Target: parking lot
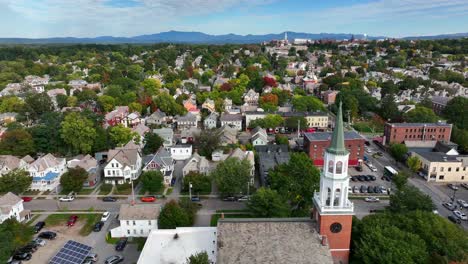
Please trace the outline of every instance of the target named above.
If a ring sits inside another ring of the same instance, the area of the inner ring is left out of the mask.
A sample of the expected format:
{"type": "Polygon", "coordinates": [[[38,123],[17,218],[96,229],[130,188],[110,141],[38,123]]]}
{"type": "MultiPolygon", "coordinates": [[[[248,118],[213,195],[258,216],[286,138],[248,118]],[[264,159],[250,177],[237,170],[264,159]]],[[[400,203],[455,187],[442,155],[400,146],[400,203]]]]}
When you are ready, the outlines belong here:
{"type": "Polygon", "coordinates": [[[368,166],[364,164],[362,167],[362,171],[357,171],[356,168],[349,168],[349,175],[351,176],[350,185],[353,195],[364,195],[368,196],[377,195],[383,195],[388,194],[389,189],[391,189],[391,182],[386,180],[382,179],[383,172],[378,170],[375,172],[371,171],[368,166]]]}
{"type": "Polygon", "coordinates": [[[128,243],[123,252],[117,252],[114,245],[107,243],[105,237],[109,229],[116,226],[117,222],[116,216],[114,213],[109,220],[105,224],[100,232],[93,232],[87,236],[80,236],[79,231],[85,222],[78,221],[74,227],[67,227],[66,224],[57,226],[49,227],[46,226],[42,231],[52,231],[57,233],[57,237],[53,240],[46,240],[46,245],[38,249],[33,255],[32,259],[24,263],[43,264],[47,264],[50,260],[68,240],[73,240],[93,247],[93,252],[99,255],[99,259],[96,263],[100,264],[104,262],[107,257],[114,255],[121,255],[125,257],[124,264],[130,264],[137,263],[139,255],[136,244],[128,243]]]}

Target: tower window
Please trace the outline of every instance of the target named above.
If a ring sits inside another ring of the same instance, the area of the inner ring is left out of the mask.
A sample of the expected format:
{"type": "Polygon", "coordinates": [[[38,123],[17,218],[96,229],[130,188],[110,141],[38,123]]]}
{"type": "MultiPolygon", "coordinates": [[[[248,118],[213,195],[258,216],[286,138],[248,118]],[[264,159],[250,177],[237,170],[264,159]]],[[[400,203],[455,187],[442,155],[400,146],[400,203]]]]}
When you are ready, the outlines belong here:
{"type": "Polygon", "coordinates": [[[328,171],[329,173],[333,173],[333,169],[334,163],[331,159],[328,163],[328,171]]]}
{"type": "Polygon", "coordinates": [[[338,161],[336,164],[336,172],[337,174],[341,174],[342,173],[342,169],[343,165],[342,161],[338,161]]]}

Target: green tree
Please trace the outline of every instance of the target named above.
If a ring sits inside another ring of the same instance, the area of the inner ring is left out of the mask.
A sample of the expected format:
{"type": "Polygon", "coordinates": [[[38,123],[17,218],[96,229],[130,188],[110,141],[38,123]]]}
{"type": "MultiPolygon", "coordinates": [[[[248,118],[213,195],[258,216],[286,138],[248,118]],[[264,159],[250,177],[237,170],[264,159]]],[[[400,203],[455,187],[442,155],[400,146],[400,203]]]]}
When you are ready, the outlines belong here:
{"type": "Polygon", "coordinates": [[[212,152],[216,150],[220,146],[221,140],[222,131],[218,129],[211,129],[209,130],[205,129],[207,130],[202,130],[200,133],[195,136],[195,141],[197,146],[199,150],[200,155],[208,157],[212,158],[211,157],[212,152]]]}
{"type": "Polygon", "coordinates": [[[143,189],[151,193],[156,193],[160,191],[164,186],[164,178],[162,174],[159,170],[155,170],[153,171],[147,171],[142,174],[140,178],[143,186],[143,189]]]}
{"type": "Polygon", "coordinates": [[[249,126],[250,128],[254,128],[258,126],[264,128],[274,128],[278,127],[283,124],[284,120],[283,119],[280,115],[274,114],[268,114],[263,118],[252,120],[249,124],[249,126]]]}
{"type": "Polygon", "coordinates": [[[84,183],[87,179],[88,178],[88,174],[84,169],[80,167],[75,167],[77,168],[71,168],[60,177],[60,183],[64,191],[68,193],[69,192],[77,192],[81,191],[82,188],[84,183]]]}
{"type": "Polygon", "coordinates": [[[177,227],[183,227],[190,226],[190,219],[188,213],[181,207],[177,201],[172,200],[165,204],[165,205],[162,209],[159,216],[158,223],[158,229],[174,229],[177,227]]]}
{"type": "Polygon", "coordinates": [[[432,201],[431,197],[423,193],[418,189],[416,187],[407,185],[403,185],[402,187],[398,188],[396,192],[393,193],[390,197],[390,205],[389,209],[394,212],[404,213],[406,212],[418,210],[431,212],[436,208],[432,201]]]}
{"type": "Polygon", "coordinates": [[[420,170],[421,166],[421,162],[417,156],[412,156],[408,158],[406,162],[407,166],[414,172],[418,172],[420,170]]]}
{"type": "Polygon", "coordinates": [[[7,263],[7,262],[14,250],[28,243],[33,237],[34,233],[33,228],[25,224],[20,223],[13,219],[6,219],[0,226],[0,235],[2,238],[0,241],[0,262],[3,263],[7,263]]]}
{"type": "Polygon", "coordinates": [[[61,124],[61,136],[65,143],[72,147],[75,151],[83,153],[88,153],[91,151],[94,141],[96,137],[96,130],[93,126],[93,124],[90,120],[75,112],[71,112],[64,119],[64,120],[61,124]]]}
{"type": "Polygon", "coordinates": [[[211,178],[215,180],[218,187],[220,193],[224,195],[232,195],[241,193],[245,192],[245,191],[250,180],[250,174],[251,166],[250,162],[246,159],[240,160],[236,158],[229,158],[224,161],[220,162],[216,168],[211,174],[211,178]]]}
{"type": "Polygon", "coordinates": [[[186,260],[187,264],[210,264],[211,262],[206,251],[205,251],[194,254],[193,254],[186,260]]]}
{"type": "Polygon", "coordinates": [[[278,134],[275,135],[275,140],[276,144],[282,145],[281,144],[289,145],[289,141],[287,136],[282,135],[278,134]]]}
{"type": "Polygon", "coordinates": [[[271,188],[276,191],[286,199],[290,201],[293,208],[297,214],[301,215],[305,214],[312,203],[313,190],[319,190],[320,176],[320,171],[313,164],[311,159],[304,153],[292,153],[289,162],[279,165],[269,172],[269,180],[271,188]]]}
{"type": "Polygon", "coordinates": [[[394,98],[394,94],[388,94],[381,100],[380,113],[381,117],[386,120],[392,120],[398,118],[400,115],[400,111],[399,113],[398,108],[394,98]]]}
{"type": "Polygon", "coordinates": [[[109,112],[113,110],[115,106],[116,102],[116,101],[113,97],[106,95],[101,95],[103,96],[99,96],[97,100],[100,107],[104,112],[109,112]]]}
{"type": "Polygon", "coordinates": [[[444,115],[450,122],[455,124],[458,128],[463,129],[468,129],[468,98],[457,96],[448,102],[447,105],[444,110],[444,115]]]}
{"type": "Polygon", "coordinates": [[[159,109],[167,114],[172,115],[181,115],[187,112],[186,111],[186,110],[182,105],[178,104],[172,96],[166,93],[161,93],[154,99],[154,103],[159,109]]]}
{"type": "Polygon", "coordinates": [[[0,153],[3,154],[18,156],[24,156],[29,154],[33,154],[35,152],[35,148],[33,139],[30,133],[25,130],[21,128],[17,128],[4,133],[0,142],[0,153]]]}
{"type": "Polygon", "coordinates": [[[189,172],[185,177],[184,175],[183,184],[183,188],[184,192],[189,192],[189,185],[191,182],[192,186],[192,194],[196,195],[200,193],[205,194],[209,194],[211,191],[211,179],[209,176],[201,174],[194,172],[189,172]]]}
{"type": "Polygon", "coordinates": [[[143,87],[146,94],[152,96],[152,95],[156,95],[158,93],[162,86],[160,81],[156,79],[145,79],[141,84],[142,88],[143,87]]]}
{"type": "Polygon", "coordinates": [[[45,93],[39,93],[37,94],[30,94],[26,97],[25,102],[26,106],[24,110],[29,113],[29,117],[35,120],[37,119],[43,114],[47,112],[52,112],[54,108],[51,100],[49,96],[45,93]]]}
{"type": "Polygon", "coordinates": [[[323,104],[318,98],[311,96],[305,96],[295,95],[292,100],[292,104],[293,106],[296,111],[324,111],[325,109],[324,105],[323,104]]]}
{"type": "Polygon", "coordinates": [[[15,169],[15,170],[10,171],[2,176],[1,178],[0,176],[0,193],[11,192],[15,193],[16,194],[20,194],[28,190],[32,182],[32,178],[27,171],[19,169],[15,169]]]}
{"type": "Polygon", "coordinates": [[[254,216],[259,217],[287,217],[289,214],[289,207],[287,203],[283,197],[279,195],[276,191],[271,189],[262,187],[256,191],[254,195],[251,196],[249,201],[247,204],[248,209],[252,212],[254,216]]]}
{"type": "Polygon", "coordinates": [[[415,123],[422,123],[424,122],[429,123],[436,122],[439,118],[435,114],[432,109],[421,106],[417,106],[416,108],[404,114],[404,118],[406,122],[415,123]]]}
{"type": "Polygon", "coordinates": [[[390,147],[390,151],[392,156],[398,161],[404,161],[405,156],[408,151],[408,149],[405,144],[392,144],[390,147]]]}
{"type": "Polygon", "coordinates": [[[25,103],[22,100],[15,96],[11,96],[9,97],[3,97],[0,102],[0,111],[1,113],[8,112],[20,112],[24,106],[25,103]]]}
{"type": "Polygon", "coordinates": [[[465,153],[468,153],[468,130],[460,129],[455,125],[452,128],[451,140],[459,145],[459,150],[465,153]]]}
{"type": "Polygon", "coordinates": [[[63,121],[63,117],[62,113],[58,112],[50,112],[42,115],[39,124],[30,128],[29,132],[30,132],[33,138],[35,147],[37,152],[48,153],[64,153],[66,152],[64,147],[65,145],[63,140],[60,136],[60,132],[61,122],[63,121]]]}
{"type": "Polygon", "coordinates": [[[157,150],[163,145],[164,141],[158,134],[152,133],[146,133],[144,137],[144,142],[145,144],[143,150],[143,154],[147,155],[152,153],[156,153],[157,150]]]}
{"type": "Polygon", "coordinates": [[[118,146],[122,146],[126,144],[131,140],[140,136],[130,128],[126,127],[121,124],[117,124],[119,125],[114,126],[109,129],[109,136],[111,140],[114,144],[118,146]]]}

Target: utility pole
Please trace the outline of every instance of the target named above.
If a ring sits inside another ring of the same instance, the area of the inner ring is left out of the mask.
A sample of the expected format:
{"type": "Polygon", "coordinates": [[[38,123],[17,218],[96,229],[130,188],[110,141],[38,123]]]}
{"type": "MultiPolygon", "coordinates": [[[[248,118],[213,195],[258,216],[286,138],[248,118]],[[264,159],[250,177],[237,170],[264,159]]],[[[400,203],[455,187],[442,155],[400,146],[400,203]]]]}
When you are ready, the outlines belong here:
{"type": "Polygon", "coordinates": [[[352,111],[348,110],[347,109],[348,121],[348,125],[351,126],[352,122],[350,115],[350,112],[352,111]]]}
{"type": "Polygon", "coordinates": [[[135,205],[135,197],[134,190],[133,179],[131,179],[132,196],[131,206],[132,204],[132,206],[135,205]]]}
{"type": "Polygon", "coordinates": [[[297,137],[300,138],[300,120],[298,120],[298,125],[297,134],[298,132],[297,137]]]}
{"type": "Polygon", "coordinates": [[[189,197],[191,201],[192,199],[192,195],[191,191],[192,187],[192,183],[190,181],[189,184],[189,197]]]}

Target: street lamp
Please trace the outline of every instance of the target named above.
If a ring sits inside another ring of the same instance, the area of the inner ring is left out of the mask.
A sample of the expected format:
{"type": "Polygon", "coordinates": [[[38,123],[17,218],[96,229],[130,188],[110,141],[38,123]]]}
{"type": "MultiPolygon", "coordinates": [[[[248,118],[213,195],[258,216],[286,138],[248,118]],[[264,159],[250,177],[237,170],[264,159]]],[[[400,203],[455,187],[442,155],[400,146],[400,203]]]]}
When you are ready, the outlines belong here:
{"type": "Polygon", "coordinates": [[[131,204],[132,206],[135,205],[135,197],[134,190],[133,179],[131,178],[130,177],[131,181],[132,195],[132,199],[131,204]]]}

